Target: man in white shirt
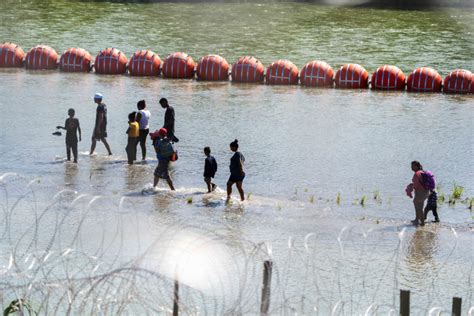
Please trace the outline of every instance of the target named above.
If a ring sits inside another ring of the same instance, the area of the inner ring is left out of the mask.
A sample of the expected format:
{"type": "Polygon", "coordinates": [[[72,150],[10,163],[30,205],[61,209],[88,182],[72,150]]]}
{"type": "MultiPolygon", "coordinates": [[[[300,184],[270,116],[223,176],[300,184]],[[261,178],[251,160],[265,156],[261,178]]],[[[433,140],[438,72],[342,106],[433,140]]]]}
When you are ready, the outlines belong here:
{"type": "Polygon", "coordinates": [[[146,104],[145,100],[141,100],[137,102],[137,107],[138,111],[137,114],[137,118],[141,118],[139,120],[139,141],[142,153],[142,160],[146,160],[146,140],[149,133],[149,120],[151,116],[151,115],[150,111],[146,109],[146,104]]]}

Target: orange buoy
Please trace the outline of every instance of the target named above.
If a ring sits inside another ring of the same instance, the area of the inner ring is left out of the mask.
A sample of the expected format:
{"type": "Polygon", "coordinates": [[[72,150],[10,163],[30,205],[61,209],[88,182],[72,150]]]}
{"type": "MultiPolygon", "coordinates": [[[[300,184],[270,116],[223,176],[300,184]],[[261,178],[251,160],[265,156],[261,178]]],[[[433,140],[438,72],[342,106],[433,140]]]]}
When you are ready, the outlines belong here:
{"type": "Polygon", "coordinates": [[[13,43],[7,42],[0,44],[0,67],[21,67],[23,64],[23,59],[25,55],[23,49],[19,46],[13,43]]]}
{"type": "Polygon", "coordinates": [[[229,64],[222,56],[212,54],[202,57],[197,66],[196,73],[198,80],[217,81],[228,80],[229,74],[229,64]]]}
{"type": "Polygon", "coordinates": [[[44,45],[38,45],[30,49],[26,56],[25,61],[25,65],[27,69],[39,70],[40,69],[57,69],[57,63],[58,55],[56,51],[52,48],[48,46],[44,45]]]}
{"type": "Polygon", "coordinates": [[[101,74],[124,74],[126,71],[126,67],[128,60],[124,53],[119,50],[115,48],[106,48],[99,53],[96,57],[94,66],[96,73],[101,74]]]}
{"type": "Polygon", "coordinates": [[[440,75],[439,75],[437,71],[429,67],[421,67],[416,69],[408,76],[407,81],[407,91],[414,92],[441,92],[442,79],[440,75]]]}
{"type": "Polygon", "coordinates": [[[286,60],[277,60],[268,66],[266,72],[266,81],[268,84],[279,85],[289,85],[298,83],[298,75],[299,71],[297,67],[290,61],[286,60]]]}
{"type": "Polygon", "coordinates": [[[444,85],[443,89],[444,93],[450,93],[454,94],[457,93],[461,94],[470,93],[474,93],[474,75],[470,71],[462,69],[456,69],[448,74],[444,80],[444,85]]]}
{"type": "Polygon", "coordinates": [[[361,65],[357,64],[346,64],[342,66],[337,72],[335,78],[336,88],[361,89],[368,88],[368,78],[369,74],[361,65]]]}
{"type": "Polygon", "coordinates": [[[134,55],[130,58],[129,67],[129,71],[130,75],[135,76],[159,76],[161,72],[161,65],[162,61],[158,55],[152,51],[148,50],[141,50],[134,53],[134,55]]]}
{"type": "Polygon", "coordinates": [[[398,67],[389,65],[385,65],[380,67],[372,74],[371,81],[371,88],[377,90],[405,90],[405,75],[398,67]]]}
{"type": "Polygon", "coordinates": [[[89,72],[91,69],[91,60],[92,58],[89,52],[81,48],[69,48],[62,54],[60,58],[59,65],[60,70],[67,72],[89,72]]]}
{"type": "Polygon", "coordinates": [[[185,79],[194,77],[194,73],[195,63],[192,57],[182,52],[176,52],[169,55],[164,61],[162,67],[162,71],[163,77],[168,78],[185,79]]]}
{"type": "Polygon", "coordinates": [[[333,87],[333,82],[334,72],[331,66],[323,61],[319,61],[315,60],[307,63],[302,69],[300,75],[300,83],[305,86],[312,87],[333,87]]]}
{"type": "Polygon", "coordinates": [[[254,57],[249,56],[245,56],[239,58],[232,66],[232,72],[231,70],[232,77],[232,81],[241,83],[262,82],[264,81],[264,71],[265,69],[263,65],[259,60],[254,57]]]}

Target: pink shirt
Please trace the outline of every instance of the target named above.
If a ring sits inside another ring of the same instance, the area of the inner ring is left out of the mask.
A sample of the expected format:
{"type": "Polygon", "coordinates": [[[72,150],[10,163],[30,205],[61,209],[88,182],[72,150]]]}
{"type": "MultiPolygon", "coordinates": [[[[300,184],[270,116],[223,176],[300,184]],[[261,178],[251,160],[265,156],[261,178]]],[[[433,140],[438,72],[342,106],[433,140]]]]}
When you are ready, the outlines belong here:
{"type": "Polygon", "coordinates": [[[426,190],[423,185],[422,182],[422,175],[423,171],[422,170],[418,170],[420,171],[415,172],[412,179],[413,187],[415,191],[422,190],[426,190]]]}

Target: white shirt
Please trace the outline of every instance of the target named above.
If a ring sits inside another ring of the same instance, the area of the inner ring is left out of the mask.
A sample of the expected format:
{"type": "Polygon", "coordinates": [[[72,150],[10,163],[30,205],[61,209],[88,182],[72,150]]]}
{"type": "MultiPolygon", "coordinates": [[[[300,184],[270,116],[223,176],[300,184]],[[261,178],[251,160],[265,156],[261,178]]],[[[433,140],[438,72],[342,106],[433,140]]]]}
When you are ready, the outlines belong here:
{"type": "Polygon", "coordinates": [[[141,118],[139,122],[139,129],[149,129],[149,120],[151,116],[151,114],[149,110],[143,109],[145,110],[140,110],[139,113],[141,114],[141,118]]]}

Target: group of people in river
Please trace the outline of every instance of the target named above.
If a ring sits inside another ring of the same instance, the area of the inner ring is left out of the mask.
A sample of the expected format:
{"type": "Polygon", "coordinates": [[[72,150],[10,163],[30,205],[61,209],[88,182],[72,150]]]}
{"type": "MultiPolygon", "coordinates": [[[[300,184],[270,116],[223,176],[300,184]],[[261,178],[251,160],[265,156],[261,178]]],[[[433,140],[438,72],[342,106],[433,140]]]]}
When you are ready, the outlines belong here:
{"type": "MultiPolygon", "coordinates": [[[[166,98],[162,98],[158,101],[165,111],[163,127],[151,133],[149,125],[151,114],[146,107],[146,100],[137,101],[137,110],[128,114],[127,142],[126,151],[128,164],[132,165],[137,159],[137,148],[140,144],[143,162],[146,160],[146,139],[150,136],[157,158],[158,164],[154,172],[153,188],[157,186],[160,179],[165,180],[171,190],[175,190],[173,182],[169,172],[170,163],[178,159],[178,153],[174,144],[180,141],[175,134],[175,111],[166,98]]],[[[241,201],[245,200],[242,184],[245,177],[244,165],[245,159],[243,155],[239,150],[239,144],[236,138],[230,145],[230,150],[234,153],[230,161],[230,176],[227,182],[227,200],[230,200],[234,183],[239,191],[241,201]]],[[[92,141],[89,154],[93,155],[98,140],[103,143],[109,155],[113,155],[107,140],[107,108],[100,93],[96,93],[93,100],[97,105],[95,122],[92,137],[92,141]]],[[[66,129],[66,148],[67,160],[70,161],[72,152],[74,163],[78,163],[78,142],[82,138],[79,120],[75,116],[75,110],[71,108],[67,111],[69,116],[66,120],[64,126],[57,126],[57,129],[66,129]]],[[[217,172],[217,160],[212,156],[210,147],[206,146],[204,149],[205,159],[203,176],[209,193],[215,190],[217,186],[212,180],[217,172]]]]}
{"type": "MultiPolygon", "coordinates": [[[[149,130],[150,112],[146,107],[145,99],[137,102],[137,111],[131,112],[128,116],[128,127],[127,131],[128,139],[126,148],[127,160],[131,166],[137,158],[137,147],[140,143],[142,160],[146,160],[146,141],[149,134],[157,157],[158,164],[154,172],[153,188],[157,186],[160,179],[165,180],[171,190],[175,190],[169,171],[170,162],[178,160],[177,151],[174,144],[180,141],[175,134],[175,111],[166,98],[162,98],[158,101],[165,111],[163,127],[150,134],[149,130]]],[[[407,195],[413,199],[416,217],[412,222],[415,225],[424,226],[428,214],[431,210],[435,218],[435,222],[439,222],[439,217],[437,211],[437,196],[433,174],[429,171],[424,171],[420,162],[412,160],[411,167],[414,174],[411,182],[406,188],[407,195]],[[429,200],[425,208],[424,204],[426,200],[429,200]]],[[[232,185],[236,185],[242,201],[246,200],[242,184],[245,177],[244,167],[245,159],[239,148],[238,140],[236,138],[230,145],[230,150],[234,153],[230,161],[230,176],[227,182],[227,199],[230,199],[232,192],[232,185]]],[[[102,142],[110,155],[112,155],[111,148],[107,141],[107,106],[102,102],[103,96],[97,92],[94,96],[94,101],[97,105],[90,155],[94,153],[97,141],[102,142]]],[[[76,164],[78,156],[77,144],[81,139],[81,130],[79,121],[75,116],[75,109],[68,109],[69,118],[66,119],[64,126],[57,126],[57,129],[66,129],[66,144],[67,160],[71,161],[71,150],[76,164]]],[[[212,182],[217,170],[217,160],[212,156],[210,147],[206,146],[204,150],[205,160],[203,177],[206,184],[208,193],[214,191],[217,186],[212,182]]]]}

